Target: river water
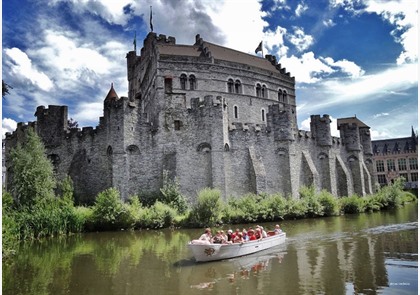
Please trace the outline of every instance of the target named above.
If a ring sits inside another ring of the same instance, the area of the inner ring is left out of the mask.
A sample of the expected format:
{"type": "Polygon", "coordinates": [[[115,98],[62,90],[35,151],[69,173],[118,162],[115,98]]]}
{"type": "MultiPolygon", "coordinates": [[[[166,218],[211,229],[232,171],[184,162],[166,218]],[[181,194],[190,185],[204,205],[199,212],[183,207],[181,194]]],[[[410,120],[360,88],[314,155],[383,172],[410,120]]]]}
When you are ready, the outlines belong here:
{"type": "MultiPolygon", "coordinates": [[[[256,254],[224,261],[204,263],[195,263],[186,245],[188,241],[202,234],[200,229],[149,231],[128,231],[84,234],[49,239],[41,242],[25,243],[11,263],[3,263],[3,294],[24,295],[59,294],[97,294],[101,295],[164,294],[304,294],[418,294],[418,217],[417,204],[409,204],[402,208],[385,212],[314,219],[283,221],[281,226],[288,236],[286,244],[256,254]]],[[[267,229],[274,228],[274,223],[261,224],[267,229]]]]}

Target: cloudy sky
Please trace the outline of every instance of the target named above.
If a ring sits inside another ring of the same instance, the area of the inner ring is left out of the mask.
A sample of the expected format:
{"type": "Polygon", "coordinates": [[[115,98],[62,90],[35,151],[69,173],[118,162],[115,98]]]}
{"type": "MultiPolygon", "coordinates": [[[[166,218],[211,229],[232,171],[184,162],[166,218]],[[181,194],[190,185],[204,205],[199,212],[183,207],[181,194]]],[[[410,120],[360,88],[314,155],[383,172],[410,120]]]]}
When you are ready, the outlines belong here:
{"type": "Polygon", "coordinates": [[[34,113],[38,105],[69,105],[69,117],[77,121],[80,127],[97,126],[102,113],[103,102],[112,82],[119,96],[127,96],[126,53],[132,49],[135,32],[137,37],[137,51],[141,48],[143,39],[150,30],[150,5],[153,9],[152,20],[155,33],[175,36],[178,44],[194,44],[196,34],[200,34],[204,40],[252,54],[262,39],[265,53],[274,55],[296,80],[299,129],[309,130],[309,115],[314,114],[328,114],[334,119],[339,118],[356,116],[371,127],[372,139],[410,136],[412,125],[417,131],[418,123],[418,0],[151,0],[18,0],[2,2],[2,79],[13,88],[2,101],[2,122],[3,132],[14,130],[17,122],[35,121],[34,113]]]}

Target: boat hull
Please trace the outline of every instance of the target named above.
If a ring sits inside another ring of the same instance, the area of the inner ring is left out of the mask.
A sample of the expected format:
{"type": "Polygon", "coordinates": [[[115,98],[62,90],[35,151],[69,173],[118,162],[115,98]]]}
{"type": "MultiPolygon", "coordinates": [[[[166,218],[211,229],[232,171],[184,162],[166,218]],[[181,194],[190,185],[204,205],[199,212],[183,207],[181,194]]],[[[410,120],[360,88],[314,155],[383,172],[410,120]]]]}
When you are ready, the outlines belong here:
{"type": "Polygon", "coordinates": [[[286,233],[283,232],[279,234],[268,237],[260,240],[244,242],[245,243],[225,244],[195,244],[191,242],[188,245],[194,256],[196,261],[201,262],[220,260],[247,255],[271,248],[278,245],[285,243],[286,237],[286,233]]]}

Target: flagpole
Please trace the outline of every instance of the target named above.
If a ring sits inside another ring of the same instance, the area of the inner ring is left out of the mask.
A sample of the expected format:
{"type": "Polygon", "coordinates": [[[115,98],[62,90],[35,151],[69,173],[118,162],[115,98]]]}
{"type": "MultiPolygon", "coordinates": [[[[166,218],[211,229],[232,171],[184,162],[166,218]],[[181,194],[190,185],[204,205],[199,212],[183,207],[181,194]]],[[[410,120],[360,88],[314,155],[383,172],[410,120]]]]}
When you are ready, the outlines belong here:
{"type": "Polygon", "coordinates": [[[261,47],[262,56],[264,59],[263,46],[263,41],[261,41],[262,46],[261,47]]]}

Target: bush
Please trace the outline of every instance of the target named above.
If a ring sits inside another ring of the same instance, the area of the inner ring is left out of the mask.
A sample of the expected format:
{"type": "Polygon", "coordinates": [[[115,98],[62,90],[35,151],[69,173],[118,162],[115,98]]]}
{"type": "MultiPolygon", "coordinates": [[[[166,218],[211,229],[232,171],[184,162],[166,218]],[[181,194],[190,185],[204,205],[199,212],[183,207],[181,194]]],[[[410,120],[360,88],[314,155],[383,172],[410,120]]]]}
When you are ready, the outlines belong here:
{"type": "Polygon", "coordinates": [[[294,219],[301,218],[305,217],[307,210],[307,205],[305,201],[300,199],[296,199],[291,197],[287,199],[286,206],[286,218],[289,219],[294,219]]]}
{"type": "Polygon", "coordinates": [[[220,191],[215,189],[205,188],[198,193],[197,203],[193,207],[190,213],[189,222],[201,226],[212,226],[218,223],[221,219],[221,215],[223,204],[221,198],[220,191]]]}
{"type": "Polygon", "coordinates": [[[307,187],[305,186],[300,189],[300,199],[304,202],[306,209],[306,216],[311,217],[323,216],[324,215],[323,208],[322,204],[320,203],[315,191],[315,187],[313,186],[307,187]]]}
{"type": "Polygon", "coordinates": [[[338,199],[326,190],[322,190],[319,195],[318,200],[319,198],[319,202],[323,208],[324,217],[325,216],[332,216],[339,215],[340,211],[340,205],[338,199]]]}
{"type": "Polygon", "coordinates": [[[120,195],[118,190],[114,188],[110,188],[102,192],[97,195],[93,209],[93,218],[95,225],[96,229],[101,230],[112,230],[124,228],[128,227],[127,223],[129,223],[129,215],[127,207],[120,198],[120,195]]]}
{"type": "Polygon", "coordinates": [[[142,228],[150,228],[155,229],[173,226],[176,214],[176,210],[167,205],[161,202],[157,201],[154,205],[148,208],[141,210],[140,219],[139,217],[140,224],[142,228]]]}
{"type": "Polygon", "coordinates": [[[348,197],[344,197],[340,199],[341,206],[341,210],[345,213],[347,214],[351,214],[360,213],[365,211],[365,204],[364,200],[356,195],[355,195],[348,197]]]}
{"type": "Polygon", "coordinates": [[[56,181],[54,177],[53,166],[49,159],[46,157],[45,148],[41,140],[32,128],[29,128],[25,142],[23,146],[19,144],[17,147],[12,149],[10,155],[11,156],[12,168],[11,175],[12,179],[11,192],[14,198],[20,206],[31,206],[35,204],[37,200],[45,198],[49,199],[54,197],[54,190],[56,186],[56,181]]]}
{"type": "Polygon", "coordinates": [[[162,201],[166,204],[174,208],[181,214],[185,213],[188,207],[187,199],[180,193],[179,183],[176,178],[172,181],[169,176],[168,171],[164,170],[163,175],[163,186],[160,190],[162,194],[162,201]]]}

